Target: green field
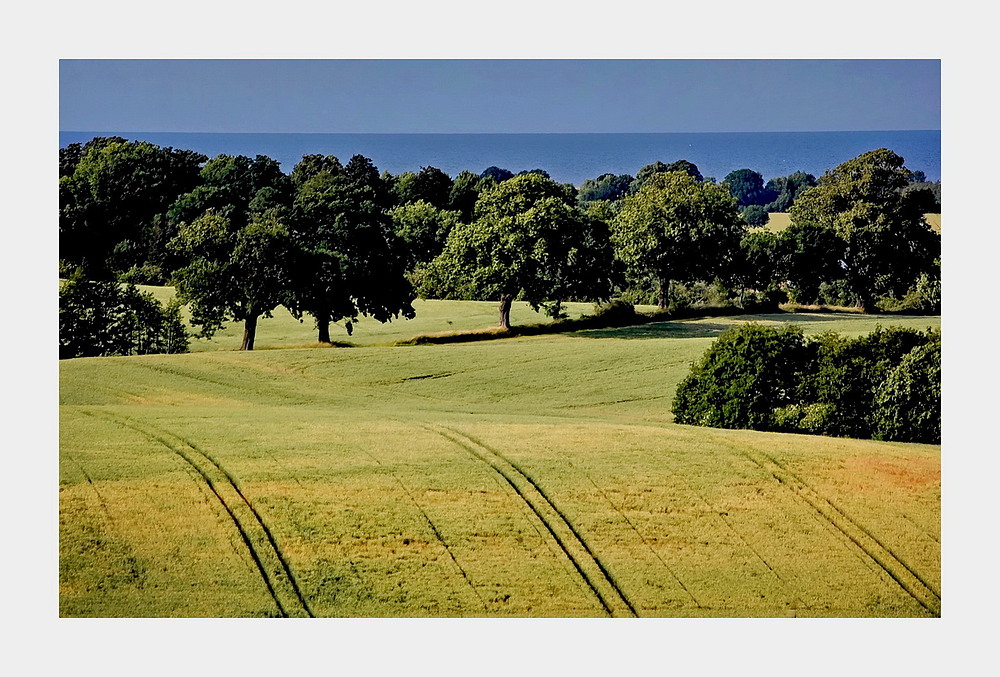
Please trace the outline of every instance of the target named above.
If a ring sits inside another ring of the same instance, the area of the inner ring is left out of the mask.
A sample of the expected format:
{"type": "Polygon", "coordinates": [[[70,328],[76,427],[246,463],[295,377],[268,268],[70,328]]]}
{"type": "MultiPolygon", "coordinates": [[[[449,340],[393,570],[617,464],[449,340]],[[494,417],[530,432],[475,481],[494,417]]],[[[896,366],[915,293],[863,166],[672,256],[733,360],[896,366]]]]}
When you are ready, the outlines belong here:
{"type": "MultiPolygon", "coordinates": [[[[789,213],[783,213],[775,212],[769,214],[768,222],[762,228],[772,232],[779,232],[787,228],[791,222],[789,213]]],[[[932,214],[928,213],[923,215],[929,226],[937,233],[941,233],[941,214],[932,214]]]]}
{"type": "MultiPolygon", "coordinates": [[[[235,327],[211,342],[198,341],[192,354],[78,359],[60,362],[60,616],[444,616],[561,617],[932,616],[940,614],[940,447],[934,446],[674,426],[669,410],[675,386],[715,336],[736,321],[797,322],[809,333],[829,329],[855,335],[889,324],[922,328],[941,325],[939,319],[805,314],[702,319],[472,343],[424,346],[387,345],[414,334],[471,329],[496,324],[494,303],[419,302],[417,319],[384,326],[362,322],[347,348],[294,348],[314,341],[312,330],[281,311],[259,327],[260,351],[238,352],[235,327]]],[[[542,320],[522,306],[514,323],[542,320]]]]}

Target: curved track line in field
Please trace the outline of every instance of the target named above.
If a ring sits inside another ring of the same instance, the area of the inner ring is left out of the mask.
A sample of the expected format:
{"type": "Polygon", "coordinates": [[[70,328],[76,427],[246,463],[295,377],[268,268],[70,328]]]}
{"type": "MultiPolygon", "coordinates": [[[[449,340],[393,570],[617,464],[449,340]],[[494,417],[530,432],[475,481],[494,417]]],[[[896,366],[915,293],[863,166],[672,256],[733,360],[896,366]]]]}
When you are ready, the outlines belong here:
{"type": "Polygon", "coordinates": [[[365,451],[365,455],[372,459],[379,467],[384,469],[398,484],[413,504],[421,514],[435,536],[449,556],[462,577],[482,604],[484,610],[488,611],[488,605],[481,595],[464,569],[458,561],[445,539],[429,516],[397,474],[384,466],[380,460],[369,452],[365,451]]]}
{"type": "Polygon", "coordinates": [[[751,552],[779,582],[792,597],[793,602],[799,602],[804,607],[809,608],[788,582],[784,580],[778,572],[757,550],[743,535],[740,531],[735,528],[725,514],[717,509],[689,480],[670,468],[666,468],[667,472],[680,481],[712,511],[727,527],[751,552]]]}
{"type": "Polygon", "coordinates": [[[784,471],[792,478],[814,493],[827,503],[840,515],[852,525],[860,530],[880,548],[884,550],[910,574],[931,592],[940,603],[940,592],[934,585],[927,581],[902,558],[887,545],[881,541],[866,527],[848,514],[831,499],[823,496],[803,479],[788,468],[782,463],[765,452],[759,452],[784,471]]]}
{"type": "MultiPolygon", "coordinates": [[[[588,472],[581,470],[583,474],[612,508],[628,525],[646,547],[661,563],[667,571],[674,579],[682,590],[687,594],[699,609],[705,608],[698,600],[691,591],[663,558],[643,536],[641,532],[622,510],[614,503],[604,490],[596,482],[588,472]]],[[[570,467],[575,467],[571,460],[565,454],[559,453],[570,467]]]]}
{"type": "Polygon", "coordinates": [[[609,616],[637,617],[638,613],[602,563],[596,556],[579,533],[534,480],[510,460],[478,440],[447,426],[424,425],[425,429],[435,433],[461,447],[496,471],[531,510],[546,529],[592,593],[609,616]]]}
{"type": "Polygon", "coordinates": [[[809,506],[827,523],[831,525],[859,549],[921,606],[935,617],[939,617],[941,612],[941,595],[915,571],[900,559],[868,530],[767,453],[756,449],[756,454],[743,450],[739,450],[751,461],[809,506]]]}
{"type": "Polygon", "coordinates": [[[287,617],[291,615],[314,617],[295,580],[271,532],[255,508],[242,492],[227,471],[207,454],[177,435],[148,426],[148,430],[128,418],[104,412],[100,414],[81,410],[88,415],[101,418],[135,431],[167,448],[178,456],[201,477],[235,526],[261,576],[270,596],[275,603],[281,615],[287,617]],[[162,435],[168,435],[207,460],[225,479],[221,484],[230,488],[250,511],[253,519],[237,516],[237,506],[225,498],[218,482],[211,477],[211,469],[204,468],[189,452],[165,439],[162,435]],[[277,561],[285,576],[275,575],[274,567],[265,565],[264,558],[277,561]],[[266,540],[271,547],[260,549],[255,541],[266,540]],[[251,531],[263,532],[263,540],[258,532],[256,539],[252,537],[251,531]],[[287,602],[292,604],[283,603],[282,598],[287,602]]]}
{"type": "Polygon", "coordinates": [[[96,484],[80,462],[73,457],[67,450],[60,453],[63,454],[77,467],[84,477],[92,490],[97,497],[103,512],[109,523],[114,527],[115,521],[111,515],[109,508],[103,496],[97,488],[96,484]]]}

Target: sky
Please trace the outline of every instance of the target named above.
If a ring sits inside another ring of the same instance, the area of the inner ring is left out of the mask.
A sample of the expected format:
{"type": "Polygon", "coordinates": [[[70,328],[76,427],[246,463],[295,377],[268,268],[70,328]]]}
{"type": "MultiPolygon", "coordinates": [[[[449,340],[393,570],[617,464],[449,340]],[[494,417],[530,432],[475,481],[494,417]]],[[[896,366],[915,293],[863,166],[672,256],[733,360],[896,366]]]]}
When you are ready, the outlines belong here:
{"type": "Polygon", "coordinates": [[[610,60],[588,59],[424,59],[242,60],[220,59],[60,59],[59,64],[59,127],[60,131],[318,133],[562,133],[905,130],[941,128],[941,60],[932,59],[610,60]]]}

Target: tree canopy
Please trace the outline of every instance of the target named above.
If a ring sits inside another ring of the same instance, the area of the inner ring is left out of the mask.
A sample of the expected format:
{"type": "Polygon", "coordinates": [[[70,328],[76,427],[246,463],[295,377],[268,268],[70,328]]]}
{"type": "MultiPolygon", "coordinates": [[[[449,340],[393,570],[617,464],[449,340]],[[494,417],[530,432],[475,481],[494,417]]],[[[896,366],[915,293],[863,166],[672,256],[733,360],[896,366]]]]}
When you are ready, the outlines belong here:
{"type": "Polygon", "coordinates": [[[470,224],[457,223],[452,229],[441,254],[432,263],[431,274],[442,288],[451,290],[461,298],[490,298],[499,300],[500,326],[509,330],[511,302],[521,297],[537,310],[542,306],[549,314],[558,315],[563,301],[571,299],[606,299],[611,292],[613,263],[607,229],[604,223],[584,213],[575,203],[575,192],[538,174],[528,173],[509,179],[482,193],[476,205],[476,220],[470,224]]]}
{"type": "Polygon", "coordinates": [[[731,266],[746,228],[737,211],[735,200],[724,186],[700,182],[684,171],[653,174],[638,191],[626,198],[611,225],[611,235],[617,257],[626,265],[633,279],[651,275],[657,280],[660,290],[660,307],[667,307],[670,281],[709,280],[725,272],[731,266]]]}
{"type": "Polygon", "coordinates": [[[836,167],[823,175],[816,186],[801,193],[791,209],[792,223],[828,229],[844,242],[844,254],[841,261],[845,280],[863,308],[871,308],[879,296],[901,297],[912,287],[921,274],[933,270],[940,255],[940,239],[926,223],[916,201],[907,198],[902,190],[908,185],[910,173],[903,165],[903,159],[888,149],[877,149],[863,154],[836,167]]]}
{"type": "Polygon", "coordinates": [[[285,303],[294,316],[310,313],[316,320],[319,342],[330,343],[329,324],[345,319],[349,334],[359,315],[371,316],[383,323],[399,316],[412,317],[413,288],[404,276],[406,250],[393,231],[391,217],[385,208],[391,201],[389,190],[368,158],[356,154],[342,170],[337,163],[328,162],[325,169],[319,169],[297,187],[290,220],[292,265],[288,278],[289,290],[285,303]]]}

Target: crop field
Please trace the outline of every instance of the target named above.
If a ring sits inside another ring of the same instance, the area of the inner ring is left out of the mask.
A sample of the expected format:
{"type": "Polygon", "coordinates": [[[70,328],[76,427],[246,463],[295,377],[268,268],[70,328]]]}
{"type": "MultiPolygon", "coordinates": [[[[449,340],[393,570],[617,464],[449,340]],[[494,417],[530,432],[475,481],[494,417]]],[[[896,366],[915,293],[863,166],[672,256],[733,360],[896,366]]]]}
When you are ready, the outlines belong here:
{"type": "MultiPolygon", "coordinates": [[[[790,224],[790,214],[786,213],[775,212],[768,214],[769,218],[767,223],[762,228],[772,232],[779,232],[787,228],[790,224]]],[[[937,233],[941,234],[941,213],[935,214],[928,213],[923,215],[930,227],[937,233]]]]}
{"type": "MultiPolygon", "coordinates": [[[[940,615],[940,448],[936,446],[688,427],[673,424],[669,409],[676,385],[714,337],[738,321],[796,322],[809,333],[829,329],[856,336],[882,326],[940,327],[939,318],[799,314],[711,318],[459,344],[393,347],[392,342],[420,333],[477,328],[496,323],[493,303],[427,301],[418,306],[418,319],[383,325],[361,322],[349,348],[300,347],[314,340],[312,330],[281,311],[260,324],[260,351],[232,351],[238,327],[188,354],[64,360],[60,364],[60,615],[67,617],[792,617],[924,617],[940,615]]],[[[542,321],[527,308],[519,308],[514,323],[542,321]]]]}

